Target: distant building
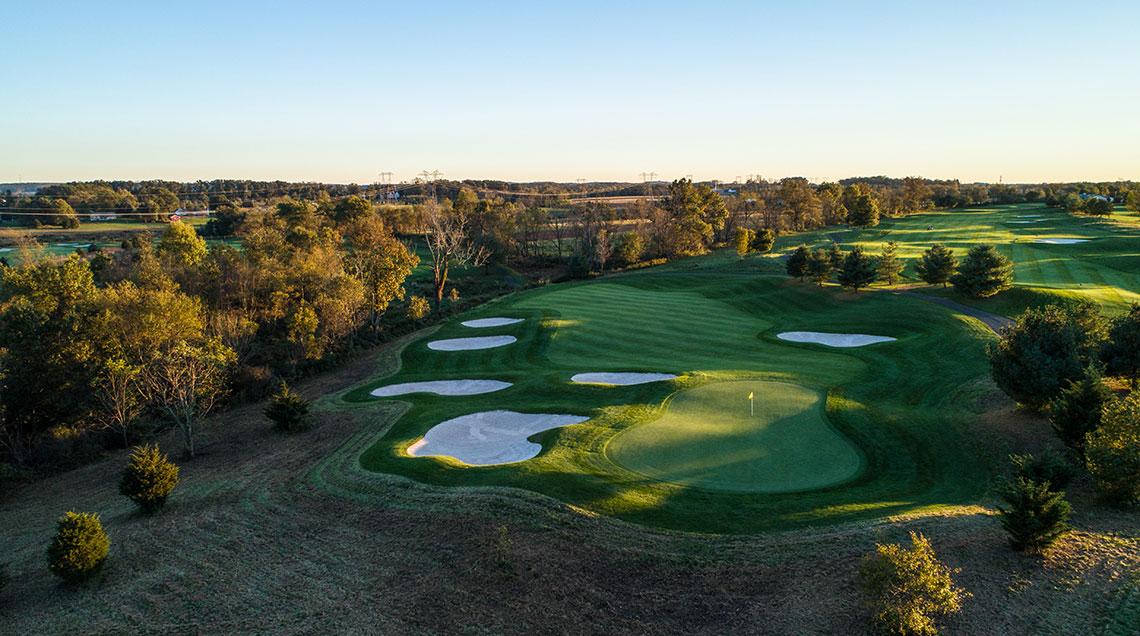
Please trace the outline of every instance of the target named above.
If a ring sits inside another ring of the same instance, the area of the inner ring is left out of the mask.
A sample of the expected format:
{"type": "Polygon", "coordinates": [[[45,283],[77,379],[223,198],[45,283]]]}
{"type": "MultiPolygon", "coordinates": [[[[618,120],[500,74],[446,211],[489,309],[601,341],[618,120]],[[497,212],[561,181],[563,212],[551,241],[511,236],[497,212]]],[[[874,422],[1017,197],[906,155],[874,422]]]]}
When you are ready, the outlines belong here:
{"type": "Polygon", "coordinates": [[[118,215],[112,212],[94,212],[87,218],[91,221],[113,221],[117,219],[118,215]]]}
{"type": "Polygon", "coordinates": [[[1085,193],[1083,192],[1079,194],[1081,200],[1088,200],[1092,199],[1113,202],[1114,199],[1112,197],[1098,194],[1085,193]]]}
{"type": "Polygon", "coordinates": [[[173,213],[179,217],[194,216],[209,216],[209,209],[195,210],[187,210],[183,208],[179,208],[173,213]]]}

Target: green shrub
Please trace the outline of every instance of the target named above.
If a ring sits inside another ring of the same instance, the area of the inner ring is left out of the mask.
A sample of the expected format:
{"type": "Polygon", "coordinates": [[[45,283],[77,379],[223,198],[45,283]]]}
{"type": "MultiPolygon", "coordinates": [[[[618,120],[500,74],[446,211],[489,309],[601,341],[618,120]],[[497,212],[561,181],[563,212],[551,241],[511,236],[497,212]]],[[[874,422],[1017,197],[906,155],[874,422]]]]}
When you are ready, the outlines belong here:
{"type": "Polygon", "coordinates": [[[156,511],[164,505],[167,498],[179,482],[179,468],[155,445],[136,446],[132,451],[119,486],[120,493],[135,502],[142,511],[149,513],[156,511]]]}
{"type": "Polygon", "coordinates": [[[1003,487],[999,495],[1007,505],[998,507],[1003,527],[1009,535],[1011,545],[1015,550],[1039,553],[1070,529],[1067,522],[1072,511],[1062,492],[1052,490],[1049,482],[1039,482],[1019,477],[1003,487]]]}
{"type": "Polygon", "coordinates": [[[57,534],[47,551],[49,569],[55,574],[66,581],[74,583],[80,582],[88,578],[102,566],[109,552],[110,541],[102,526],[99,516],[94,513],[78,513],[68,511],[58,521],[57,534]]]}
{"type": "Polygon", "coordinates": [[[741,227],[737,227],[734,232],[733,243],[737,254],[742,257],[753,251],[753,242],[756,237],[756,232],[749,228],[741,227]]]}
{"type": "Polygon", "coordinates": [[[278,391],[273,395],[269,404],[264,411],[265,416],[272,421],[277,429],[289,433],[301,432],[308,429],[312,423],[309,414],[310,403],[286,384],[282,383],[278,391]]]}
{"type": "Polygon", "coordinates": [[[1087,435],[1085,451],[1087,467],[1095,479],[1099,490],[1110,501],[1125,505],[1140,502],[1140,392],[1133,392],[1127,398],[1115,401],[1106,406],[1103,413],[1100,427],[1087,435]]]}
{"type": "Polygon", "coordinates": [[[885,632],[902,635],[933,635],[938,633],[934,618],[960,612],[962,600],[969,594],[953,584],[952,575],[958,571],[949,568],[938,560],[928,540],[922,535],[911,532],[912,547],[908,549],[898,544],[876,545],[876,551],[865,559],[860,570],[861,584],[873,613],[873,621],[877,627],[885,632]]]}
{"type": "Polygon", "coordinates": [[[1077,469],[1061,454],[1051,450],[1047,450],[1037,455],[1028,454],[1020,455],[1013,455],[1009,458],[1014,469],[1014,479],[1022,478],[1041,483],[1049,483],[1053,489],[1059,490],[1064,488],[1077,474],[1077,469]]]}
{"type": "Polygon", "coordinates": [[[1110,402],[1113,397],[1112,392],[1102,379],[1098,369],[1091,364],[1079,380],[1072,382],[1050,403],[1049,420],[1052,427],[1063,443],[1079,456],[1083,456],[1085,437],[1099,426],[1104,405],[1110,402]]]}

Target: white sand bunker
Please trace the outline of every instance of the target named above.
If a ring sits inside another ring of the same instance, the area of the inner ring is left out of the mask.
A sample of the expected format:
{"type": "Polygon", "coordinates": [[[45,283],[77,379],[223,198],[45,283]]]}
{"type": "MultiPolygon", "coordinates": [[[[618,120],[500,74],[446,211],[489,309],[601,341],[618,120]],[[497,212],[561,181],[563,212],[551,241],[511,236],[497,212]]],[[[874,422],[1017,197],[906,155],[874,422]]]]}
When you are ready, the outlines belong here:
{"type": "Polygon", "coordinates": [[[502,336],[493,336],[449,339],[432,341],[427,344],[429,349],[440,351],[451,351],[474,350],[493,348],[507,345],[516,342],[517,338],[513,336],[506,335],[502,336]]]}
{"type": "Polygon", "coordinates": [[[1025,224],[1043,222],[1045,219],[1024,219],[1022,220],[1012,220],[1007,222],[1014,224],[1025,224]]]}
{"type": "Polygon", "coordinates": [[[1067,245],[1088,242],[1089,239],[1059,238],[1041,238],[1034,241],[1035,243],[1046,244],[1067,245]]]}
{"type": "Polygon", "coordinates": [[[578,373],[571,377],[571,382],[587,384],[598,384],[624,386],[641,384],[675,379],[678,375],[666,373],[653,373],[619,372],[613,373],[601,372],[578,373]]]}
{"type": "Polygon", "coordinates": [[[376,397],[396,396],[414,393],[432,393],[443,396],[462,396],[489,393],[509,388],[513,383],[494,380],[481,380],[465,379],[463,380],[447,380],[412,382],[384,386],[373,390],[370,394],[376,397]]]}
{"type": "Polygon", "coordinates": [[[779,339],[792,342],[820,344],[835,347],[850,348],[898,340],[893,337],[880,336],[861,334],[840,334],[820,332],[796,331],[792,332],[783,332],[776,335],[779,339]]]}
{"type": "Polygon", "coordinates": [[[583,416],[552,414],[533,414],[499,410],[471,414],[444,421],[430,429],[423,437],[408,448],[408,454],[415,456],[443,456],[452,457],[468,465],[488,465],[520,462],[537,456],[541,450],[541,445],[528,441],[526,438],[543,431],[584,422],[591,418],[583,416]]]}
{"type": "Polygon", "coordinates": [[[473,328],[485,328],[509,325],[518,323],[524,320],[520,318],[493,317],[491,318],[477,319],[465,321],[461,323],[463,326],[473,328]]]}

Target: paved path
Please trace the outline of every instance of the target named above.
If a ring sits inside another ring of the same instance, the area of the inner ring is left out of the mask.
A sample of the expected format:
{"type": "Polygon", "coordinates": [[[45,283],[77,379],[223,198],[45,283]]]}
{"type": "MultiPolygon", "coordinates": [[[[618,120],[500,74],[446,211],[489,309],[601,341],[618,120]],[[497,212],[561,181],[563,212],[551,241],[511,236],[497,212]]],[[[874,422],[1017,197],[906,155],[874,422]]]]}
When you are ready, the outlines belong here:
{"type": "Polygon", "coordinates": [[[982,322],[996,333],[1015,322],[1012,319],[962,304],[946,298],[909,291],[898,292],[908,296],[915,297],[944,306],[958,312],[975,318],[982,322]]]}

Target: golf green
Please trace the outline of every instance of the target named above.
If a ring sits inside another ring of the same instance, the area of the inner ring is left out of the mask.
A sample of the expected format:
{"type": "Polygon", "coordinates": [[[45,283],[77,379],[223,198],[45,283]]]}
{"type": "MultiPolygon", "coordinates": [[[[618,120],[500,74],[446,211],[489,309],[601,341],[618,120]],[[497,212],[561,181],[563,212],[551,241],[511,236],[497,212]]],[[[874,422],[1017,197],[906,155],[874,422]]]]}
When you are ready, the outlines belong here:
{"type": "Polygon", "coordinates": [[[780,382],[744,380],[708,384],[680,392],[671,399],[664,416],[626,429],[612,440],[605,451],[615,463],[655,479],[704,489],[771,493],[801,491],[833,485],[855,477],[864,463],[858,450],[826,420],[824,396],[817,391],[798,385],[780,382]],[[749,405],[748,395],[754,394],[754,415],[749,405]]]}

